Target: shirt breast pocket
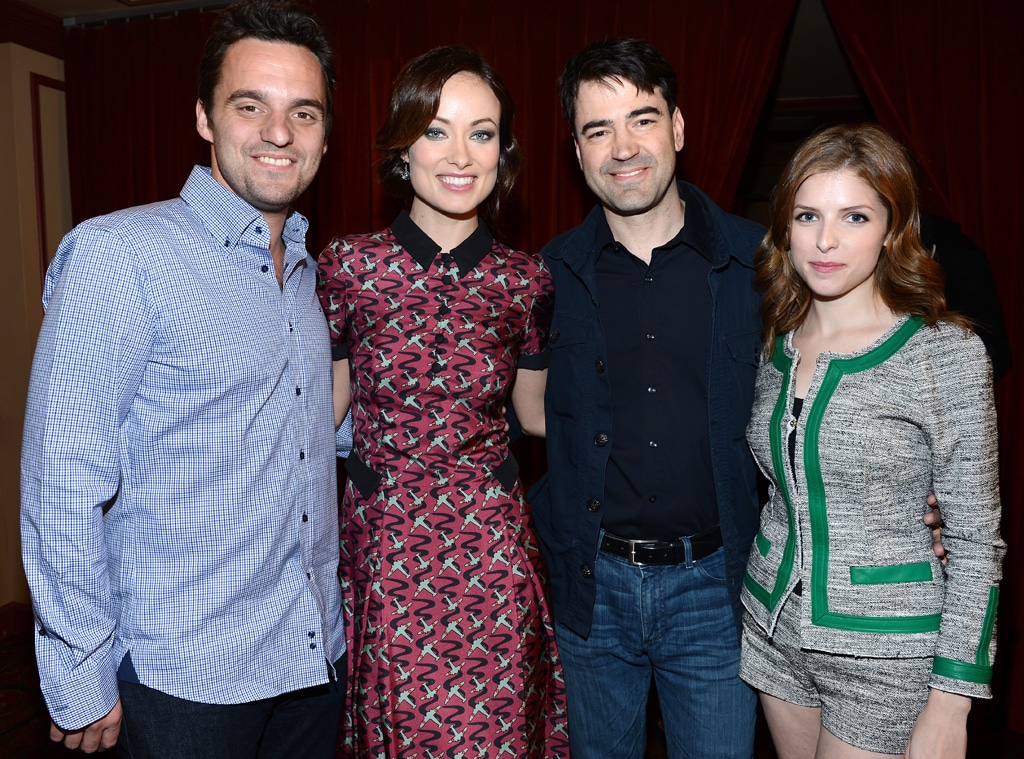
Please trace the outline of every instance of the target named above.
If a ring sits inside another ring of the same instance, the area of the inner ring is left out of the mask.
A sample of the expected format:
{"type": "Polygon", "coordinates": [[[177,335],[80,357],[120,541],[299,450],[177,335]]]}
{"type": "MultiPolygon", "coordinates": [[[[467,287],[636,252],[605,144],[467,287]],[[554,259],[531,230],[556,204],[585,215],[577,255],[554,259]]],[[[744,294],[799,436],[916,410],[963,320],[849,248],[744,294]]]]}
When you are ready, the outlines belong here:
{"type": "Polygon", "coordinates": [[[729,380],[733,386],[731,396],[734,400],[729,407],[731,409],[730,428],[734,439],[744,438],[750,418],[759,359],[760,343],[760,330],[749,330],[725,336],[724,341],[726,346],[729,380]]]}

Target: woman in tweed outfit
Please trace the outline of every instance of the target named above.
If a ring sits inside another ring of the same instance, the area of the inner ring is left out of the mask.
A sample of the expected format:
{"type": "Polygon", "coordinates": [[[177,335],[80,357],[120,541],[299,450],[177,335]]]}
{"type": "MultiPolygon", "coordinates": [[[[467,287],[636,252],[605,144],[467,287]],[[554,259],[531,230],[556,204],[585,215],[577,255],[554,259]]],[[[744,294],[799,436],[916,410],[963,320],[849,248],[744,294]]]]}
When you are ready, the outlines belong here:
{"type": "Polygon", "coordinates": [[[829,128],[806,141],[790,161],[775,190],[771,226],[758,254],[758,283],[763,293],[763,356],[747,440],[772,489],[751,554],[742,597],[746,609],[741,676],[758,690],[780,759],[904,755],[917,758],[965,757],[966,719],[972,697],[989,697],[998,583],[1004,546],[998,531],[1000,513],[995,423],[989,364],[984,347],[963,318],[945,311],[941,272],[920,245],[915,180],[904,149],[878,126],[865,126],[829,128]],[[942,505],[947,566],[936,557],[928,528],[921,523],[921,505],[932,491],[942,505]]]}

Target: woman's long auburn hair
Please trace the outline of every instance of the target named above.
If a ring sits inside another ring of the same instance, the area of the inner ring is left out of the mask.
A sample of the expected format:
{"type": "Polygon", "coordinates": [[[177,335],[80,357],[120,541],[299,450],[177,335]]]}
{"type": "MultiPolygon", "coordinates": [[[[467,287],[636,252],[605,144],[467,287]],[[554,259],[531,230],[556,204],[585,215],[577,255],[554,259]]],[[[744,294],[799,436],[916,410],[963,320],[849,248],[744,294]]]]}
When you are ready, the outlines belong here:
{"type": "Polygon", "coordinates": [[[811,292],[794,267],[790,250],[790,234],[796,193],[805,180],[814,175],[848,170],[854,173],[872,188],[888,212],[887,236],[874,275],[875,287],[886,306],[894,312],[919,316],[930,326],[941,319],[969,329],[969,322],[963,317],[946,311],[943,270],[923,248],[920,237],[917,185],[911,160],[905,149],[877,124],[836,126],[820,131],[801,144],[788,163],[773,190],[770,208],[770,226],[756,254],[755,285],[762,295],[761,313],[763,318],[762,348],[766,356],[771,357],[778,336],[797,328],[805,318],[811,303],[811,292]]]}

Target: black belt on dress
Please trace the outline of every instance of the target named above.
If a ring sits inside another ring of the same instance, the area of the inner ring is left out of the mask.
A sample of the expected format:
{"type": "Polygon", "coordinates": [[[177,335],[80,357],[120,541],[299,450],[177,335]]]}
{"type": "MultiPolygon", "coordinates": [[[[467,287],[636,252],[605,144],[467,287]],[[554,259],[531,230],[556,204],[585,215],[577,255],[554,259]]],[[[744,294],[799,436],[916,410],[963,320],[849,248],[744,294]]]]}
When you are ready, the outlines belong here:
{"type": "MultiPolygon", "coordinates": [[[[606,532],[599,547],[601,551],[625,558],[633,565],[674,565],[686,562],[686,548],[683,540],[664,541],[658,540],[632,540],[618,537],[606,532]]],[[[722,537],[719,525],[715,527],[687,538],[691,546],[691,561],[697,561],[710,555],[722,547],[722,537]]]]}

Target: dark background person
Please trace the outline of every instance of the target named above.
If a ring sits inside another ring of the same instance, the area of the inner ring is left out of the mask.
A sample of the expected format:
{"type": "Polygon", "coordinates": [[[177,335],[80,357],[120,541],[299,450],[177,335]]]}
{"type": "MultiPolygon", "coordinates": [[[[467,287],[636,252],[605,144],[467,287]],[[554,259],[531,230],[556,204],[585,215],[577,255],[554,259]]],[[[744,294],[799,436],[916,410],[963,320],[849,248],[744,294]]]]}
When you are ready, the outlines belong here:
{"type": "Polygon", "coordinates": [[[948,308],[966,316],[983,342],[992,362],[993,378],[998,379],[1010,369],[1012,362],[1010,342],[995,281],[988,258],[983,250],[972,240],[962,232],[959,224],[922,210],[920,214],[922,242],[925,248],[942,267],[945,274],[945,295],[948,308]]]}

